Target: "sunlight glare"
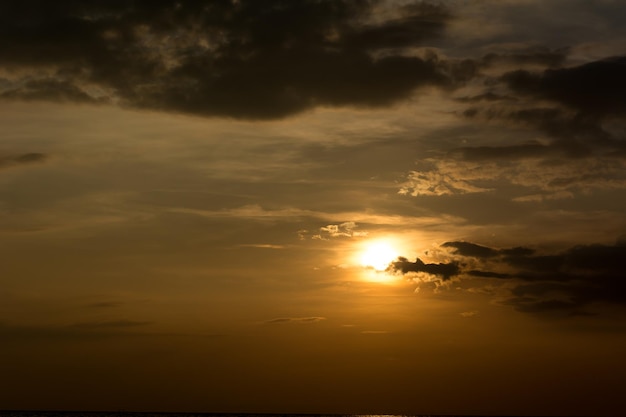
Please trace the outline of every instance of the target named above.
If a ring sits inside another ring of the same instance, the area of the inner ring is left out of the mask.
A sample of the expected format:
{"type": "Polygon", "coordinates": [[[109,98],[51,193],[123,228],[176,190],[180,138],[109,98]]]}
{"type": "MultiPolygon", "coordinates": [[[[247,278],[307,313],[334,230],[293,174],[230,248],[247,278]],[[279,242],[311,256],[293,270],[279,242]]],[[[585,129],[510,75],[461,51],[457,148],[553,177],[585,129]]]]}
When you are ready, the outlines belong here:
{"type": "Polygon", "coordinates": [[[376,241],[374,242],[368,243],[364,250],[360,256],[360,262],[362,266],[373,269],[377,271],[385,271],[389,264],[397,258],[398,253],[390,243],[385,241],[376,241]]]}

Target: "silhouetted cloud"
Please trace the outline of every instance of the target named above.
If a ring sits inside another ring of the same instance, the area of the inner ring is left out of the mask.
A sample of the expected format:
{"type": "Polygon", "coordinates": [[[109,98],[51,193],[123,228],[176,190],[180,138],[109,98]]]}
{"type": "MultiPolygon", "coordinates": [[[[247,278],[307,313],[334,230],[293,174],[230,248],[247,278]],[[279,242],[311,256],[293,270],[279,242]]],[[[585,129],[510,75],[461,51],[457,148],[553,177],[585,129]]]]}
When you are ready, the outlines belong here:
{"type": "Polygon", "coordinates": [[[422,57],[401,53],[403,49],[422,45],[423,40],[439,36],[452,14],[439,2],[416,2],[395,8],[390,16],[378,15],[382,2],[353,0],[253,1],[214,1],[180,0],[119,2],[47,2],[29,0],[4,2],[0,7],[0,60],[5,68],[19,69],[11,87],[5,87],[2,98],[68,100],[80,102],[117,101],[133,106],[199,114],[261,119],[284,117],[318,105],[386,106],[407,97],[420,85],[448,85],[457,66],[440,62],[436,56],[422,57]]]}
{"type": "Polygon", "coordinates": [[[487,257],[492,257],[497,255],[498,251],[491,248],[467,242],[447,242],[441,245],[444,247],[450,247],[455,249],[455,252],[465,256],[470,256],[482,258],[487,257]]]}
{"type": "Polygon", "coordinates": [[[626,280],[624,276],[624,261],[626,257],[626,241],[620,241],[613,245],[579,245],[558,253],[539,253],[531,248],[519,247],[498,249],[467,242],[445,242],[442,247],[452,249],[450,263],[424,264],[419,258],[414,264],[402,258],[390,265],[391,270],[405,274],[419,272],[439,277],[444,281],[456,276],[462,279],[481,278],[505,280],[515,284],[509,295],[503,303],[525,312],[547,312],[564,311],[577,314],[585,312],[584,308],[593,303],[608,303],[626,306],[626,280]],[[480,269],[476,269],[476,261],[480,265],[480,269]]]}
{"type": "Polygon", "coordinates": [[[426,264],[418,258],[416,258],[415,262],[410,262],[407,258],[399,257],[397,261],[392,262],[389,267],[391,271],[397,271],[406,274],[412,272],[421,272],[436,276],[440,276],[443,280],[447,280],[454,276],[458,275],[460,271],[459,265],[455,262],[447,263],[434,263],[426,264]]]}
{"type": "Polygon", "coordinates": [[[461,241],[456,241],[452,242],[446,242],[441,245],[442,247],[453,248],[455,253],[465,256],[480,258],[487,258],[499,255],[516,256],[528,256],[534,253],[533,249],[522,247],[518,247],[502,249],[495,249],[469,242],[461,241]]]}

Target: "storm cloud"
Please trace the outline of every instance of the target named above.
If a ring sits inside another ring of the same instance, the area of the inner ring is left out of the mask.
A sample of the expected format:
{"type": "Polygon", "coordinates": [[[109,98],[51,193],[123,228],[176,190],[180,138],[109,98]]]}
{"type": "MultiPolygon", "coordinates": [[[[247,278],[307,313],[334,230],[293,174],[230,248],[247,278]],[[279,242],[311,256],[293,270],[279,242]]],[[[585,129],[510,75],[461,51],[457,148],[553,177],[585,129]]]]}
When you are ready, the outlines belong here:
{"type": "Polygon", "coordinates": [[[610,115],[623,114],[626,110],[626,80],[623,75],[626,70],[626,56],[619,56],[605,59],[570,68],[550,69],[538,74],[523,70],[514,71],[504,75],[503,79],[513,90],[517,92],[555,101],[577,110],[590,117],[598,117],[610,115]]]}
{"type": "MultiPolygon", "coordinates": [[[[517,69],[496,77],[487,76],[485,80],[485,91],[479,94],[456,98],[460,102],[472,104],[460,113],[466,118],[479,122],[498,121],[504,125],[535,129],[544,134],[544,143],[517,144],[496,146],[464,147],[452,151],[452,157],[470,160],[495,160],[501,158],[519,159],[534,158],[563,158],[572,159],[590,157],[622,158],[625,153],[626,143],[620,118],[626,110],[626,85],[623,75],[626,64],[626,56],[616,56],[569,67],[551,68],[562,64],[567,54],[567,49],[534,54],[511,54],[509,62],[522,67],[526,61],[533,62],[533,57],[545,57],[544,66],[549,67],[542,70],[517,69]]],[[[483,58],[484,62],[498,62],[500,55],[491,54],[492,59],[483,58]]],[[[542,59],[537,59],[536,64],[542,63],[542,59]]]]}
{"type": "Polygon", "coordinates": [[[3,2],[0,8],[0,57],[3,67],[16,75],[4,82],[3,98],[85,102],[112,101],[136,107],[198,114],[257,119],[281,118],[316,106],[387,106],[410,96],[415,88],[424,85],[447,85],[455,65],[442,64],[433,53],[426,56],[408,55],[401,50],[422,45],[423,41],[440,35],[452,15],[441,3],[417,2],[385,12],[384,2],[351,0],[337,1],[223,1],[207,2],[188,0],[179,1],[91,2],[47,2],[31,0],[3,2]]]}

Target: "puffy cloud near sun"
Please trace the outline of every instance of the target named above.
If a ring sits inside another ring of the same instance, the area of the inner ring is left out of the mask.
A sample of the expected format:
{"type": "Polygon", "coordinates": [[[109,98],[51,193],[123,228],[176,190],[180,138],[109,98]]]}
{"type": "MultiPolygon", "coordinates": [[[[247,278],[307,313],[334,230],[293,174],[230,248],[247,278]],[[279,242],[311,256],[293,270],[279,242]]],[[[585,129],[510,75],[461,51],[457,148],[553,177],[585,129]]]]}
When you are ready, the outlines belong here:
{"type": "Polygon", "coordinates": [[[325,240],[329,238],[346,237],[364,237],[368,235],[368,231],[362,231],[354,230],[359,226],[354,222],[345,222],[340,224],[332,224],[325,226],[319,228],[320,233],[312,236],[312,240],[313,239],[325,240]]]}

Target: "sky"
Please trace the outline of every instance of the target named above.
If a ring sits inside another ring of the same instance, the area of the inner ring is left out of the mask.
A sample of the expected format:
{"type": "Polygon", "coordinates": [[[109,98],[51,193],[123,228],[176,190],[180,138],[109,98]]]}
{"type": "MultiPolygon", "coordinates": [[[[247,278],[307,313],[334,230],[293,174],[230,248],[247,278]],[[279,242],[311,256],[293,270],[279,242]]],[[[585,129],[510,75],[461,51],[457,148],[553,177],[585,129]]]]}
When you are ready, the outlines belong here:
{"type": "Polygon", "coordinates": [[[0,409],[306,413],[532,415],[625,415],[626,367],[626,2],[615,0],[238,0],[18,1],[0,1],[0,348],[0,409]]]}

